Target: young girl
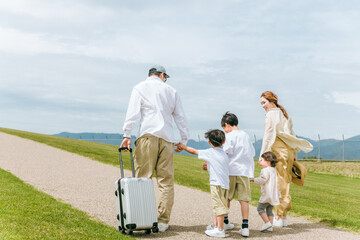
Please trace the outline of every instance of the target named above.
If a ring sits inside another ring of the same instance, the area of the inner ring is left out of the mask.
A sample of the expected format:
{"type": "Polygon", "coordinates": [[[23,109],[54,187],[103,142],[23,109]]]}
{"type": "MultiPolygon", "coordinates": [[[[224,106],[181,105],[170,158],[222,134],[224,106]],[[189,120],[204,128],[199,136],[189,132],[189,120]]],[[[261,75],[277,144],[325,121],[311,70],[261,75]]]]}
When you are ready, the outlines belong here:
{"type": "Polygon", "coordinates": [[[257,208],[259,214],[264,222],[263,226],[260,230],[261,232],[268,231],[272,232],[273,230],[272,225],[274,216],[272,211],[274,206],[280,204],[279,199],[279,193],[277,187],[277,176],[275,166],[277,162],[276,155],[271,152],[266,152],[261,155],[261,157],[259,161],[259,165],[263,168],[260,173],[260,177],[250,180],[256,184],[261,185],[261,196],[257,208]]]}

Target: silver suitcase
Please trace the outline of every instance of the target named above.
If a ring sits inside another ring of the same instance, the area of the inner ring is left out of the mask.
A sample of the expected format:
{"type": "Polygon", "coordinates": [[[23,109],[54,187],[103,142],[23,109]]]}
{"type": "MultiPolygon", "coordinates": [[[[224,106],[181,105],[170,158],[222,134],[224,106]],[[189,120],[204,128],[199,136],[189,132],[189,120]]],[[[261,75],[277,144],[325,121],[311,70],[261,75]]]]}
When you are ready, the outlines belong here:
{"type": "Polygon", "coordinates": [[[152,178],[135,178],[133,157],[132,156],[132,148],[129,149],[130,153],[132,170],[132,178],[124,178],[123,164],[121,151],[128,148],[119,148],[119,152],[121,176],[122,177],[115,182],[115,191],[117,212],[118,228],[121,233],[125,233],[129,235],[138,230],[144,230],[148,235],[151,231],[158,232],[157,214],[156,207],[155,197],[152,178]]]}

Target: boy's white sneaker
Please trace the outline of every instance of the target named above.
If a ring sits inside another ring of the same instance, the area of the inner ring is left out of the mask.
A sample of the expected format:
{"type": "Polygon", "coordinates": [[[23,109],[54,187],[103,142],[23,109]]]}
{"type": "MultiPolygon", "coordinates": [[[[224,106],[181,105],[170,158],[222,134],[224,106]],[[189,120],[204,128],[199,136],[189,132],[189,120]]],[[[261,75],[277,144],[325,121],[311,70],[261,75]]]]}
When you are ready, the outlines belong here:
{"type": "Polygon", "coordinates": [[[206,227],[206,230],[213,230],[213,229],[217,228],[217,226],[209,225],[206,227]]]}
{"type": "Polygon", "coordinates": [[[239,230],[239,233],[244,237],[249,237],[249,228],[243,228],[239,230]]]}
{"type": "Polygon", "coordinates": [[[267,229],[267,231],[272,232],[273,232],[273,227],[271,227],[267,229]]]}
{"type": "Polygon", "coordinates": [[[207,230],[206,229],[205,234],[211,237],[224,238],[225,238],[225,230],[219,231],[219,229],[217,228],[215,228],[211,230],[207,230]]]}
{"type": "Polygon", "coordinates": [[[234,224],[233,224],[229,222],[230,223],[226,224],[224,222],[224,230],[229,230],[234,229],[234,224]]]}
{"type": "Polygon", "coordinates": [[[164,223],[158,223],[158,226],[159,232],[164,232],[168,229],[169,225],[164,223]]]}
{"type": "Polygon", "coordinates": [[[266,223],[265,222],[260,230],[262,232],[266,231],[267,230],[272,227],[272,224],[269,222],[266,223]]]}

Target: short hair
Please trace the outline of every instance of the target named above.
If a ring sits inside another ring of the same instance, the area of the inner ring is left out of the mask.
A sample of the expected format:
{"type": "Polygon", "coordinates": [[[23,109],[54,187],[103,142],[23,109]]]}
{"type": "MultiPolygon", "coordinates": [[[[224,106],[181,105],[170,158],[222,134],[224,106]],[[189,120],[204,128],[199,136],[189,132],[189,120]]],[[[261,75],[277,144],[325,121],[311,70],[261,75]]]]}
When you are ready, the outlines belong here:
{"type": "Polygon", "coordinates": [[[227,111],[223,116],[221,122],[221,126],[224,127],[225,127],[225,123],[229,124],[231,126],[237,126],[238,124],[238,119],[236,115],[227,111]]]}
{"type": "Polygon", "coordinates": [[[157,70],[156,68],[152,68],[150,69],[149,70],[149,74],[148,75],[149,77],[153,75],[155,75],[159,77],[161,74],[161,72],[153,72],[157,70]]]}
{"type": "Polygon", "coordinates": [[[215,130],[209,130],[209,131],[205,133],[205,138],[208,139],[209,139],[210,143],[215,147],[221,147],[225,140],[225,133],[222,131],[218,129],[213,129],[215,130]]]}
{"type": "Polygon", "coordinates": [[[271,167],[275,167],[277,162],[278,162],[276,155],[273,152],[269,151],[264,153],[261,155],[261,159],[262,157],[265,161],[269,161],[271,163],[271,167]]]}

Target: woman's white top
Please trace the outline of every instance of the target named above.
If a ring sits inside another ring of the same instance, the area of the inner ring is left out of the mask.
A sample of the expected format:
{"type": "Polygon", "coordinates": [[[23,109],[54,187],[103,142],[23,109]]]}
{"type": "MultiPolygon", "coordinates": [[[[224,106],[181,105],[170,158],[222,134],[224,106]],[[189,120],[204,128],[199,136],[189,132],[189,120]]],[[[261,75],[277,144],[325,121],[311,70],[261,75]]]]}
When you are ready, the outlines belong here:
{"type": "Polygon", "coordinates": [[[250,178],[254,178],[254,161],[255,151],[252,143],[248,134],[241,130],[234,130],[226,134],[226,140],[223,146],[224,151],[228,155],[229,159],[229,176],[245,176],[250,178]]]}
{"type": "Polygon", "coordinates": [[[224,189],[229,189],[229,160],[225,152],[220,148],[209,148],[211,149],[202,150],[198,150],[198,158],[207,161],[207,167],[210,177],[210,185],[219,185],[224,189]]]}
{"type": "Polygon", "coordinates": [[[272,108],[266,113],[265,120],[265,130],[260,156],[265,152],[270,151],[271,148],[275,141],[276,137],[278,137],[294,150],[294,151],[299,152],[300,150],[306,153],[312,151],[313,147],[311,143],[303,139],[297,138],[293,130],[293,126],[291,118],[286,119],[286,118],[280,108],[272,108]]]}
{"type": "Polygon", "coordinates": [[[260,173],[260,177],[254,178],[254,183],[260,185],[261,185],[261,196],[259,200],[260,203],[269,203],[274,206],[275,206],[280,204],[279,200],[280,194],[277,188],[277,176],[275,167],[266,167],[268,168],[263,168],[260,173]]]}

